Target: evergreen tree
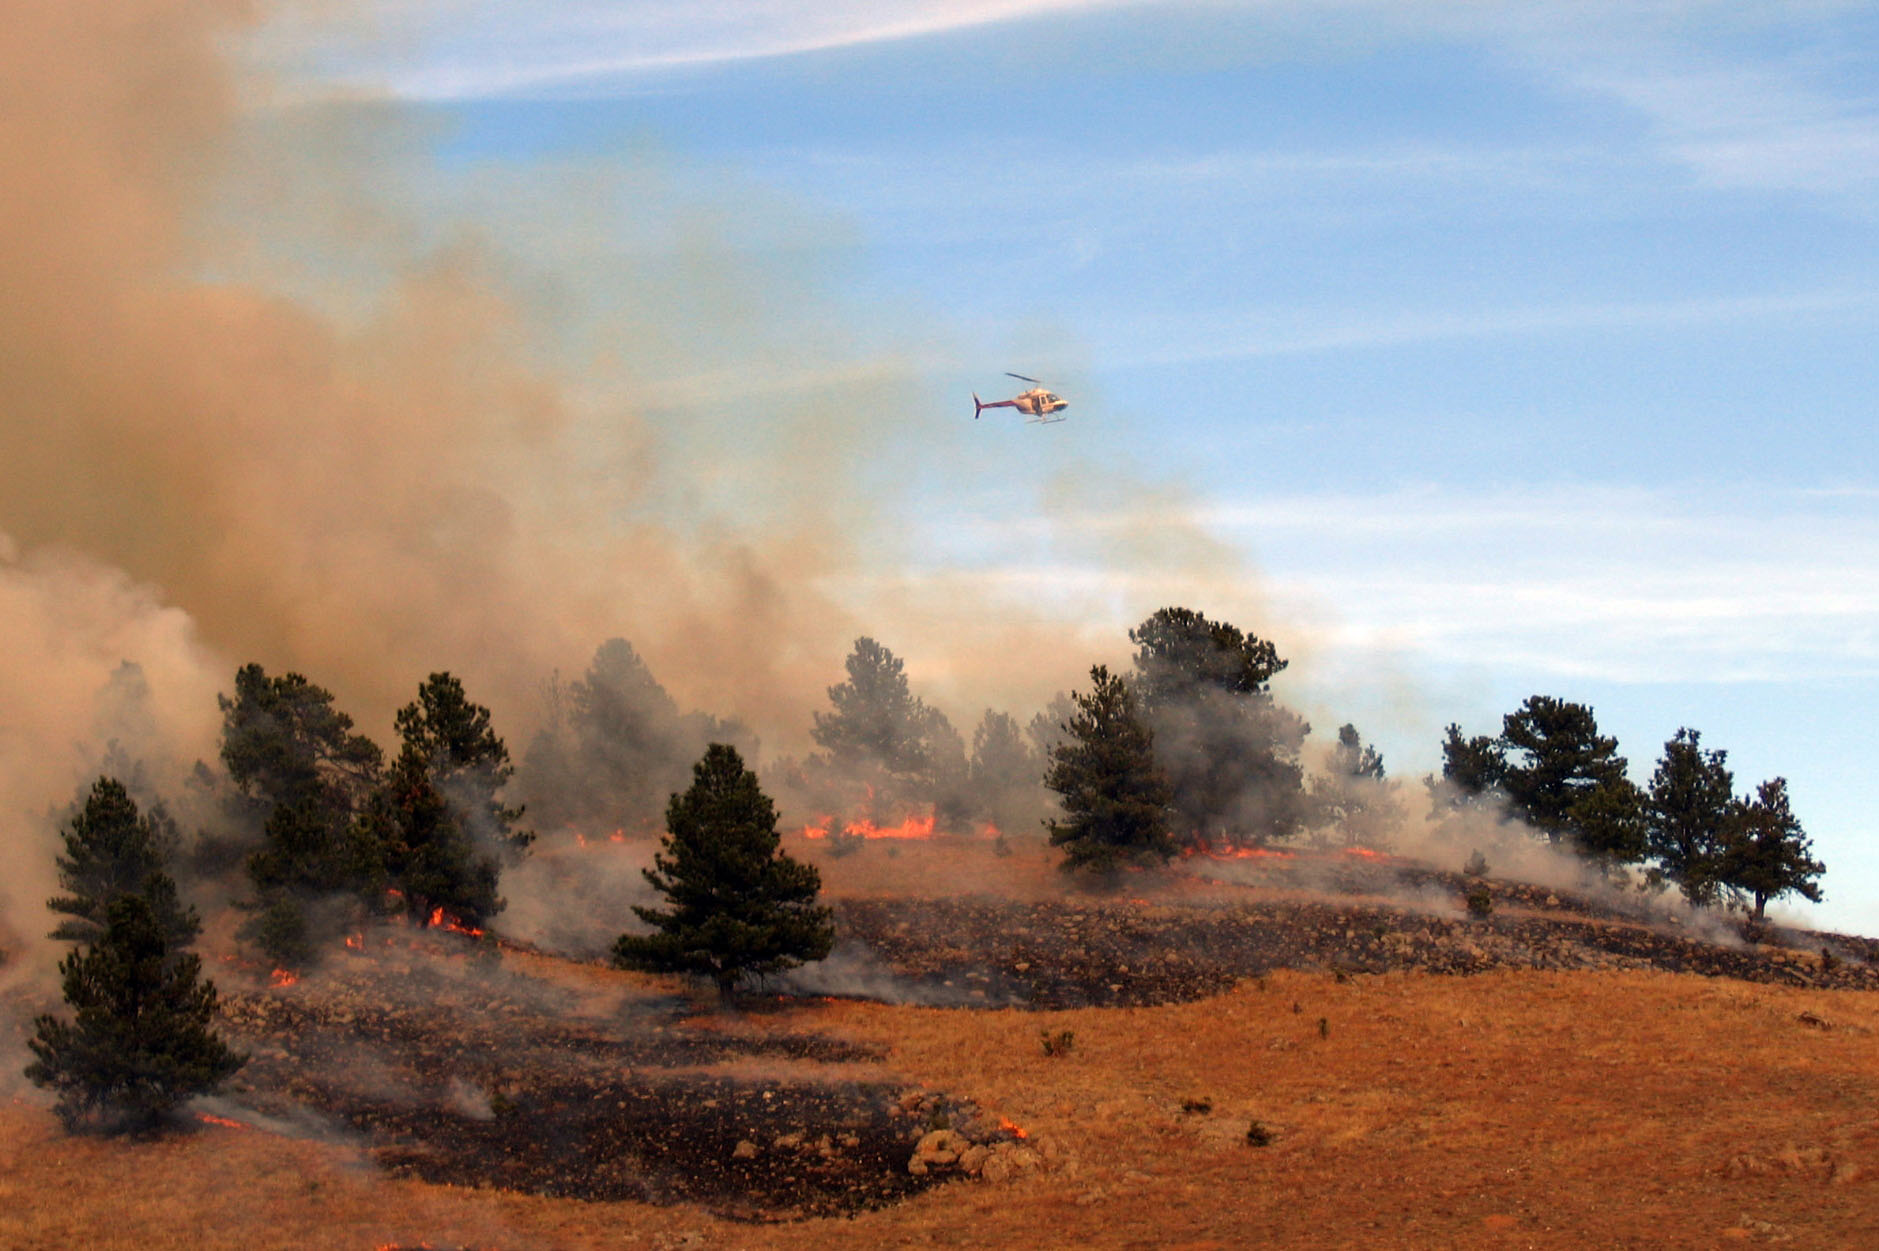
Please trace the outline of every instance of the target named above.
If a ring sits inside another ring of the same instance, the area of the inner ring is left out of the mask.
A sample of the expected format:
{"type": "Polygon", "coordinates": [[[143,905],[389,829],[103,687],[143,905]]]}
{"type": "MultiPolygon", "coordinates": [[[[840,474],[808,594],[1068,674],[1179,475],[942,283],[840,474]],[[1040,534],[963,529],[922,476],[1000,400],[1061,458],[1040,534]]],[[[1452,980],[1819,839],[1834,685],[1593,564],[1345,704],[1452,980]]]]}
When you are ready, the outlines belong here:
{"type": "Polygon", "coordinates": [[[621,934],[612,957],[618,967],[710,977],[722,996],[729,999],[742,979],[765,976],[828,956],[834,937],[832,911],[818,904],[820,877],[815,869],[781,852],[775,807],[733,746],[713,743],[695,766],[692,787],[673,796],[667,810],[667,835],[645,878],[670,905],[664,910],[635,906],[633,912],[655,931],[647,935],[621,934]]]}
{"type": "Polygon", "coordinates": [[[1088,694],[1072,693],[1077,712],[1068,725],[1068,736],[1052,750],[1044,785],[1059,796],[1064,819],[1048,822],[1050,843],[1065,849],[1064,870],[1086,869],[1109,875],[1125,861],[1168,860],[1176,849],[1166,830],[1172,794],[1156,758],[1154,735],[1138,710],[1133,693],[1124,681],[1099,665],[1091,669],[1092,689],[1088,694]]]}
{"type": "Polygon", "coordinates": [[[1786,779],[1778,777],[1760,784],[1753,799],[1736,803],[1718,861],[1716,875],[1721,885],[1751,895],[1755,919],[1763,918],[1767,901],[1792,892],[1817,903],[1823,896],[1817,882],[1825,866],[1811,856],[1811,843],[1790,808],[1786,779]]]}
{"type": "Polygon", "coordinates": [[[221,757],[230,777],[262,823],[261,845],[248,855],[244,866],[256,898],[244,906],[254,914],[240,932],[278,965],[296,967],[312,959],[334,926],[315,928],[308,918],[329,895],[367,893],[381,875],[377,849],[361,822],[362,809],[382,774],[382,751],[369,738],[353,732],[352,718],[334,708],[334,695],[295,672],[271,678],[259,664],[248,664],[236,672],[235,695],[217,697],[224,718],[221,757]]]}
{"type": "Polygon", "coordinates": [[[1039,785],[1040,759],[1032,752],[1016,719],[1005,713],[987,709],[974,732],[969,767],[969,782],[975,807],[1002,832],[1015,828],[1019,814],[1038,812],[1043,795],[1039,785]]]}
{"type": "Polygon", "coordinates": [[[1294,834],[1305,819],[1304,773],[1298,756],[1310,726],[1273,700],[1267,683],[1287,666],[1273,644],[1183,607],[1158,610],[1128,635],[1137,648],[1135,667],[1141,712],[1153,734],[1160,765],[1172,790],[1173,816],[1183,837],[1197,841],[1262,842],[1294,834]]]}
{"type": "Polygon", "coordinates": [[[1048,761],[1054,748],[1068,736],[1068,724],[1077,714],[1077,707],[1068,693],[1058,691],[1045,708],[1034,715],[1026,728],[1026,734],[1030,741],[1033,753],[1039,761],[1048,761]]]}
{"type": "Polygon", "coordinates": [[[228,1049],[208,1027],[218,1001],[213,983],[200,980],[200,958],[175,952],[145,897],[131,893],[112,900],[106,911],[104,931],[94,947],[76,951],[60,963],[65,1000],[76,1012],[71,1024],[49,1015],[38,1016],[29,1046],[36,1058],[24,1071],[34,1084],[57,1092],[57,1113],[69,1129],[92,1123],[111,1130],[153,1128],[181,1101],[214,1088],[246,1060],[228,1049]]]}
{"type": "Polygon", "coordinates": [[[1648,822],[1645,810],[1646,796],[1627,776],[1600,783],[1576,801],[1569,813],[1574,848],[1607,872],[1616,870],[1617,866],[1641,862],[1648,853],[1648,822]]]}
{"type": "Polygon", "coordinates": [[[48,908],[67,917],[51,933],[52,938],[75,942],[94,942],[102,933],[109,906],[119,898],[134,895],[144,898],[167,942],[176,947],[191,943],[201,928],[195,909],[182,906],[174,880],[166,872],[178,841],[174,824],[159,805],[144,815],[121,783],[111,777],[99,777],[63,835],[65,853],[55,859],[61,888],[67,892],[48,901],[48,908]]]}
{"type": "Polygon", "coordinates": [[[1617,740],[1599,735],[1593,710],[1583,705],[1539,695],[1529,697],[1517,711],[1504,717],[1501,749],[1507,763],[1501,782],[1514,811],[1552,843],[1576,841],[1578,830],[1573,811],[1592,791],[1604,786],[1616,786],[1625,779],[1626,761],[1617,754],[1617,740]]]}
{"type": "Polygon", "coordinates": [[[639,824],[656,818],[662,801],[682,785],[690,764],[706,744],[639,656],[624,639],[607,640],[596,652],[584,678],[570,686],[570,717],[588,818],[609,825],[639,824]]]}
{"type": "Polygon", "coordinates": [[[491,730],[489,710],[468,700],[459,680],[447,673],[434,673],[420,687],[418,699],[398,711],[394,719],[402,740],[401,750],[372,799],[364,821],[364,836],[377,844],[384,884],[410,916],[428,917],[439,908],[464,925],[478,928],[505,905],[497,893],[501,854],[518,854],[533,838],[533,833],[513,827],[522,809],[505,807],[497,794],[512,772],[505,745],[491,730]]]}
{"type": "Polygon", "coordinates": [[[417,700],[396,712],[395,724],[402,741],[401,764],[409,773],[421,769],[432,783],[454,806],[478,843],[506,852],[520,852],[534,840],[533,832],[515,827],[524,810],[506,807],[497,796],[514,772],[504,741],[493,732],[489,709],[468,699],[460,680],[446,672],[434,673],[420,686],[417,700]]]}
{"type": "Polygon", "coordinates": [[[334,696],[296,672],[270,678],[259,664],[248,664],[237,671],[234,697],[217,696],[224,720],[220,757],[238,789],[269,808],[282,804],[306,804],[350,814],[375,784],[383,753],[369,738],[352,732],[352,718],[332,707],[334,696]]]}
{"type": "Polygon", "coordinates": [[[1329,754],[1324,775],[1313,777],[1309,791],[1314,823],[1324,829],[1341,830],[1347,846],[1376,846],[1388,836],[1381,819],[1381,804],[1387,793],[1382,757],[1373,746],[1364,743],[1354,724],[1346,724],[1338,730],[1338,741],[1329,754]]]}
{"type": "Polygon", "coordinates": [[[1477,807],[1490,802],[1500,793],[1508,768],[1500,741],[1490,736],[1464,737],[1458,724],[1451,723],[1446,729],[1443,746],[1443,778],[1452,790],[1450,802],[1456,807],[1477,807]]]}
{"type": "Polygon", "coordinates": [[[844,665],[849,678],[827,690],[833,712],[813,714],[812,737],[839,767],[873,762],[892,773],[913,774],[925,770],[925,706],[910,692],[902,660],[870,637],[860,637],[844,665]]]}
{"type": "Polygon", "coordinates": [[[1678,886],[1693,905],[1712,903],[1718,895],[1720,859],[1734,811],[1733,776],[1726,766],[1726,751],[1701,749],[1701,732],[1682,727],[1666,744],[1645,796],[1646,844],[1662,875],[1678,886]]]}
{"type": "Polygon", "coordinates": [[[954,828],[969,816],[968,763],[963,739],[942,712],[912,695],[900,659],[872,638],[858,638],[845,664],[848,680],[827,689],[833,712],[813,714],[812,738],[826,753],[806,760],[804,773],[827,801],[854,812],[857,793],[866,794],[864,815],[892,823],[905,817],[910,806],[930,804],[941,823],[954,828]]]}

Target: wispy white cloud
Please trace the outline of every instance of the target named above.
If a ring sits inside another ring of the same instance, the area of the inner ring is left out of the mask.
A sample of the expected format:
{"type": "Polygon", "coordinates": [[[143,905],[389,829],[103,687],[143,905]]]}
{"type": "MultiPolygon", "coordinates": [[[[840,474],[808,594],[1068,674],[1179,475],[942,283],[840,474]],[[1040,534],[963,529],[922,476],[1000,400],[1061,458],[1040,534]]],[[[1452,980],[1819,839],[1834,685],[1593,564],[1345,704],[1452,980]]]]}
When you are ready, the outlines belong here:
{"type": "Polygon", "coordinates": [[[1246,593],[1244,568],[1192,571],[1176,586],[1164,571],[1037,558],[1038,541],[1054,526],[1085,537],[1200,526],[1222,536],[1262,568],[1258,589],[1282,624],[1270,628],[1327,656],[1392,656],[1428,666],[1626,682],[1725,682],[1879,676],[1879,514],[1869,493],[1761,492],[1743,499],[1643,489],[1565,488],[1502,494],[1429,488],[1370,495],[1308,495],[1210,506],[1108,511],[1029,522],[1027,529],[994,519],[947,519],[945,526],[982,526],[985,545],[1007,544],[1011,561],[896,574],[912,583],[941,579],[952,595],[1117,607],[1121,615],[1179,593],[1225,603],[1246,593]]]}
{"type": "Polygon", "coordinates": [[[1242,359],[1457,340],[1529,336],[1578,331],[1644,330],[1842,313],[1879,306],[1879,292],[1857,289],[1679,299],[1589,302],[1451,312],[1410,310],[1389,314],[1352,310],[1346,318],[1334,312],[1280,313],[1269,311],[1224,325],[1218,316],[1192,326],[1175,324],[1135,326],[1119,338],[1125,343],[1166,345],[1126,355],[1132,364],[1169,365],[1215,360],[1242,359]]]}
{"type": "Polygon", "coordinates": [[[1879,94],[1873,86],[1879,53],[1851,24],[1869,21],[1871,9],[1863,0],[1822,0],[1807,4],[1747,6],[1710,0],[1643,0],[1633,3],[1562,6],[1491,6],[1450,14],[1450,24],[1475,33],[1567,90],[1605,97],[1636,113],[1662,154],[1713,186],[1843,193],[1870,189],[1879,179],[1879,94]]]}
{"type": "MultiPolygon", "coordinates": [[[[355,83],[372,82],[408,99],[447,100],[557,92],[624,75],[807,53],[935,35],[955,30],[1121,6],[1141,0],[673,0],[547,0],[522,8],[484,0],[400,0],[376,7],[370,43],[330,44],[320,59],[324,73],[355,83]]],[[[285,60],[292,51],[284,35],[275,48],[285,60]]],[[[305,40],[310,32],[303,26],[292,37],[305,40]]]]}

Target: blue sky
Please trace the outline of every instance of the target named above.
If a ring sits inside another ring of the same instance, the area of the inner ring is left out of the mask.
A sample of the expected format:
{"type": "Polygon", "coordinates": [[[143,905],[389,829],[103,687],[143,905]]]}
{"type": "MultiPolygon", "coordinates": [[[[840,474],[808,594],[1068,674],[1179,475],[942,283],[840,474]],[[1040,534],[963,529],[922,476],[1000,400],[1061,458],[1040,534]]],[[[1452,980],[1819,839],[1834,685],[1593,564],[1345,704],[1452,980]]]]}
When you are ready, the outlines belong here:
{"type": "MultiPolygon", "coordinates": [[[[858,579],[967,596],[1019,583],[1039,602],[1112,632],[1175,598],[1279,640],[1295,659],[1286,693],[1324,725],[1355,719],[1403,778],[1435,768],[1442,724],[1484,734],[1529,693],[1589,702],[1643,777],[1678,726],[1729,752],[1740,790],[1781,773],[1828,869],[1822,925],[1879,929],[1879,846],[1870,809],[1879,672],[1879,13],[1869,3],[1105,3],[986,0],[982,3],[398,3],[370,5],[357,23],[279,19],[252,46],[287,82],[279,127],[346,100],[400,126],[398,193],[482,225],[569,310],[599,309],[622,272],[648,273],[704,228],[752,279],[748,319],[696,317],[699,342],[630,362],[653,416],[713,438],[761,436],[761,409],[889,366],[869,421],[894,428],[875,466],[903,497],[888,556],[858,579]],[[969,393],[998,393],[1008,369],[1039,376],[1072,401],[1065,424],[1027,428],[1002,411],[971,421],[969,393]],[[812,291],[813,327],[764,293],[812,291]],[[609,190],[574,206],[561,190],[585,178],[609,190]]],[[[565,351],[590,350],[571,311],[565,351]]]]}

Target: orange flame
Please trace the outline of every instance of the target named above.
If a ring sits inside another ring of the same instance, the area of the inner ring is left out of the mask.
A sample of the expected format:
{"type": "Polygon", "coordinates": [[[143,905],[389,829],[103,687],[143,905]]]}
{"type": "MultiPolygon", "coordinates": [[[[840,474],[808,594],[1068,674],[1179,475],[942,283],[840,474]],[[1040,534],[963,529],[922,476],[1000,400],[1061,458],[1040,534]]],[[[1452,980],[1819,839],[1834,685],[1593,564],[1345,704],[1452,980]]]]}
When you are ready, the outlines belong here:
{"type": "Polygon", "coordinates": [[[1007,1118],[1001,1118],[1001,1129],[1012,1134],[1017,1139],[1024,1139],[1029,1137],[1028,1131],[1007,1118]]]}
{"type": "MultiPolygon", "coordinates": [[[[881,825],[866,817],[843,823],[842,832],[847,837],[858,837],[870,840],[924,840],[934,837],[936,818],[932,813],[907,817],[896,825],[881,825]]],[[[834,824],[834,817],[823,817],[819,824],[805,826],[801,832],[803,837],[814,840],[827,839],[834,824]]]]}
{"type": "Polygon", "coordinates": [[[291,970],[281,967],[277,967],[270,972],[270,984],[277,987],[292,986],[300,980],[298,974],[291,970]]]}
{"type": "Polygon", "coordinates": [[[474,937],[482,937],[484,929],[466,926],[457,918],[448,913],[443,907],[439,906],[432,911],[427,923],[429,927],[442,929],[474,937]]]}
{"type": "Polygon", "coordinates": [[[1185,849],[1182,854],[1186,858],[1201,857],[1218,861],[1253,860],[1267,860],[1288,861],[1296,858],[1296,853],[1263,847],[1217,848],[1210,846],[1185,849]]]}
{"type": "Polygon", "coordinates": [[[1344,855],[1359,858],[1373,860],[1388,860],[1393,858],[1387,853],[1359,847],[1351,847],[1344,850],[1344,855]]]}

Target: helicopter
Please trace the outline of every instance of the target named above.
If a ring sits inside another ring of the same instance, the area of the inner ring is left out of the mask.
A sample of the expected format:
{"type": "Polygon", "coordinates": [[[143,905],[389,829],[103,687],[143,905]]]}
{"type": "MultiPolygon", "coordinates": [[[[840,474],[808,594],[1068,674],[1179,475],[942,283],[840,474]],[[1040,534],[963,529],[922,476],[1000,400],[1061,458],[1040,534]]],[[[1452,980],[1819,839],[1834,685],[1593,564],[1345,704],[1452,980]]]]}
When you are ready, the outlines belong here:
{"type": "Polygon", "coordinates": [[[1052,423],[1066,420],[1061,416],[1053,416],[1068,406],[1068,402],[1047,390],[1035,378],[1008,372],[1006,376],[1033,384],[1032,388],[1011,399],[991,402],[982,401],[973,393],[976,420],[985,408],[1012,407],[1025,414],[1029,423],[1052,423]]]}

